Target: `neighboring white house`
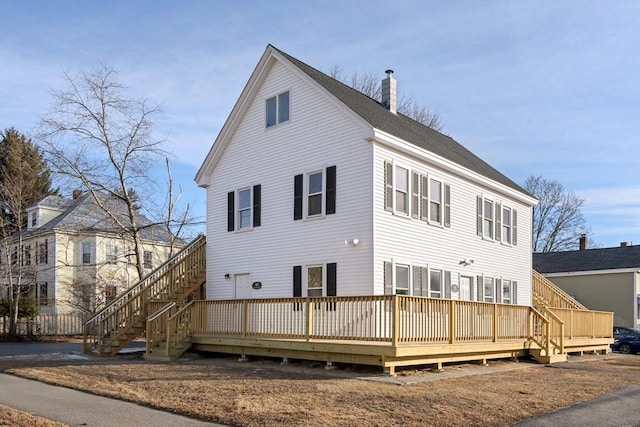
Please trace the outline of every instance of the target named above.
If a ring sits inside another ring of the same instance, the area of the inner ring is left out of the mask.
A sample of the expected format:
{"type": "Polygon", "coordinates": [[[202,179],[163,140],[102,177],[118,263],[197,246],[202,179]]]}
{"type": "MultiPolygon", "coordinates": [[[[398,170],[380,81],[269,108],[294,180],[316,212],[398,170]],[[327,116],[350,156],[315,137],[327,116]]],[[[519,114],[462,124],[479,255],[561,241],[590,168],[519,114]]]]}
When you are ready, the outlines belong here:
{"type": "Polygon", "coordinates": [[[532,209],[536,199],[456,141],[396,112],[396,84],[391,71],[383,82],[382,102],[368,97],[269,45],[264,53],[195,178],[198,185],[207,189],[207,299],[377,295],[390,293],[531,305],[531,233],[532,209]]]}
{"type": "MultiPolygon", "coordinates": [[[[138,281],[132,242],[124,236],[121,230],[89,195],[76,191],[71,199],[58,196],[48,196],[26,210],[28,222],[20,240],[10,239],[3,242],[0,248],[0,292],[10,279],[16,284],[18,274],[24,290],[29,294],[24,296],[37,299],[40,313],[91,312],[98,306],[107,302],[128,287],[138,281]]],[[[168,259],[170,255],[171,240],[170,235],[164,227],[153,224],[141,215],[138,219],[140,226],[149,225],[142,230],[144,269],[148,273],[168,259]]],[[[112,212],[123,218],[126,211],[120,202],[105,197],[102,204],[109,204],[112,212]]]]}

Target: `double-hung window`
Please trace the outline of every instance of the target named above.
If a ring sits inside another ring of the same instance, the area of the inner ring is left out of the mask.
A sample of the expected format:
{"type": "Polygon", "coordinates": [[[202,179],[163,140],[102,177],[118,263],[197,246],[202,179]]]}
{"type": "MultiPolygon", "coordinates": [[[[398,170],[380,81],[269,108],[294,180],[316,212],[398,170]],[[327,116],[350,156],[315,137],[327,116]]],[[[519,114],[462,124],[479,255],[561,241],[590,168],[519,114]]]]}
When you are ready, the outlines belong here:
{"type": "Polygon", "coordinates": [[[430,224],[450,227],[451,217],[451,190],[449,185],[441,179],[432,177],[390,162],[384,162],[384,206],[386,210],[402,216],[409,216],[414,219],[418,219],[430,224]]]}
{"type": "Polygon", "coordinates": [[[89,242],[82,242],[82,264],[91,264],[91,260],[92,244],[89,242]]]}
{"type": "Polygon", "coordinates": [[[39,282],[36,288],[38,305],[40,305],[44,306],[49,305],[49,299],[48,290],[49,292],[48,286],[48,282],[39,282]]]}
{"type": "Polygon", "coordinates": [[[146,269],[151,269],[153,266],[153,251],[149,250],[145,250],[143,253],[143,268],[146,269]]]}
{"type": "Polygon", "coordinates": [[[294,220],[299,220],[305,218],[311,218],[322,217],[336,212],[336,166],[332,166],[322,170],[315,171],[305,174],[299,174],[294,177],[294,220]]]}
{"type": "Polygon", "coordinates": [[[27,266],[31,265],[31,245],[24,245],[23,248],[24,256],[23,263],[26,267],[27,266]]]}
{"type": "Polygon", "coordinates": [[[116,264],[118,259],[118,248],[116,244],[114,243],[106,243],[105,246],[105,262],[108,264],[116,264]]]}
{"type": "Polygon", "coordinates": [[[440,224],[442,221],[442,182],[431,178],[429,185],[429,201],[430,199],[429,207],[430,211],[429,216],[430,221],[440,224]]]}
{"type": "Polygon", "coordinates": [[[505,205],[498,201],[495,201],[478,195],[477,200],[477,234],[487,240],[496,240],[508,245],[517,245],[517,210],[505,205]]]}
{"type": "Polygon", "coordinates": [[[38,262],[41,264],[47,264],[48,262],[48,239],[43,240],[45,241],[40,241],[38,244],[38,262]]]}
{"type": "Polygon", "coordinates": [[[430,272],[429,282],[430,290],[429,296],[433,298],[442,298],[443,292],[443,274],[442,270],[431,269],[430,272]]]}
{"type": "Polygon", "coordinates": [[[409,265],[399,264],[395,264],[395,294],[402,295],[410,295],[409,280],[409,265]]]}
{"type": "Polygon", "coordinates": [[[254,186],[241,189],[234,191],[228,192],[227,197],[227,228],[229,232],[243,230],[247,230],[261,225],[261,185],[254,185],[254,186]]]}
{"type": "Polygon", "coordinates": [[[495,293],[494,278],[486,277],[484,277],[483,282],[483,300],[486,302],[494,302],[495,300],[495,293]]]}
{"type": "Polygon", "coordinates": [[[509,280],[502,280],[502,292],[501,290],[502,298],[502,303],[508,304],[512,303],[512,287],[511,283],[513,283],[509,280]]]}
{"type": "Polygon", "coordinates": [[[328,263],[326,264],[315,264],[303,266],[299,265],[293,267],[293,296],[296,297],[306,296],[310,297],[337,296],[337,263],[328,263]]]}
{"type": "Polygon", "coordinates": [[[266,127],[268,128],[287,121],[289,120],[290,106],[290,101],[289,90],[271,98],[266,100],[266,127]]]}

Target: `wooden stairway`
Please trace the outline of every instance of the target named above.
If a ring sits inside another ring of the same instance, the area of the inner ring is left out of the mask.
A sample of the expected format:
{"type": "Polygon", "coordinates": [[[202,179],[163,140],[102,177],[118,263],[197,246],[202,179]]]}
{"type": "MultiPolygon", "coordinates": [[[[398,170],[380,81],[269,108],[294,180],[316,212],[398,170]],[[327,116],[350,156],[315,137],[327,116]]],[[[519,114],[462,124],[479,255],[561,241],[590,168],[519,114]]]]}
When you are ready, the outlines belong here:
{"type": "Polygon", "coordinates": [[[177,305],[206,282],[206,241],[204,236],[199,236],[177,254],[119,296],[84,324],[84,353],[105,356],[114,355],[134,339],[142,335],[146,329],[147,317],[157,311],[165,310],[167,303],[177,305]]]}

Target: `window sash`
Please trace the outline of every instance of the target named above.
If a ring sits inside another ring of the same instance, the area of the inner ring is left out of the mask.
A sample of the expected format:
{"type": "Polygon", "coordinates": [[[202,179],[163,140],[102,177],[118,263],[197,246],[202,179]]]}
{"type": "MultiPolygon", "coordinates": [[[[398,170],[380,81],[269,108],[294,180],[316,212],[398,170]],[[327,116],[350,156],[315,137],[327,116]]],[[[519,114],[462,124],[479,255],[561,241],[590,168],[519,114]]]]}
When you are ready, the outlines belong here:
{"type": "Polygon", "coordinates": [[[251,188],[246,188],[237,191],[238,204],[238,210],[237,214],[238,222],[238,229],[251,228],[252,224],[252,201],[251,188]]]}
{"type": "Polygon", "coordinates": [[[395,294],[402,295],[410,295],[409,288],[409,272],[410,270],[408,265],[400,264],[396,264],[395,269],[395,294]]]}
{"type": "Polygon", "coordinates": [[[323,296],[323,285],[324,281],[323,274],[324,270],[322,265],[316,265],[312,266],[307,266],[307,296],[312,297],[319,297],[323,296]]]}
{"type": "Polygon", "coordinates": [[[511,218],[512,210],[507,207],[502,207],[502,232],[501,230],[502,237],[501,241],[508,244],[512,244],[512,235],[511,218]]]}
{"type": "Polygon", "coordinates": [[[145,250],[143,253],[143,268],[147,269],[151,269],[153,265],[153,252],[149,250],[145,250]]]}
{"type": "Polygon", "coordinates": [[[409,214],[409,197],[408,193],[409,187],[409,173],[408,169],[396,165],[395,172],[395,210],[404,214],[409,214]]]}
{"type": "Polygon", "coordinates": [[[484,198],[483,205],[483,236],[486,238],[493,239],[494,235],[494,229],[493,231],[494,222],[493,201],[484,198]]]}
{"type": "Polygon", "coordinates": [[[290,91],[286,91],[276,96],[267,99],[265,104],[266,126],[268,128],[284,122],[288,121],[290,117],[290,91]]]}
{"type": "Polygon", "coordinates": [[[512,290],[511,281],[509,280],[502,280],[502,303],[511,303],[512,301],[512,290]]]}
{"type": "Polygon", "coordinates": [[[431,178],[429,186],[429,200],[430,212],[429,217],[431,222],[434,222],[440,224],[442,221],[442,182],[432,179],[431,178]]]}
{"type": "Polygon", "coordinates": [[[435,298],[441,298],[442,296],[443,285],[442,280],[442,270],[431,269],[429,275],[430,297],[435,298]]]}
{"type": "Polygon", "coordinates": [[[91,244],[83,241],[82,246],[82,263],[85,264],[90,264],[91,262],[91,244]]]}
{"type": "Polygon", "coordinates": [[[483,300],[486,302],[494,302],[495,298],[494,278],[485,277],[483,280],[483,300]]]}
{"type": "Polygon", "coordinates": [[[324,175],[323,171],[309,173],[307,176],[307,216],[309,217],[318,216],[323,214],[324,200],[324,175]]]}

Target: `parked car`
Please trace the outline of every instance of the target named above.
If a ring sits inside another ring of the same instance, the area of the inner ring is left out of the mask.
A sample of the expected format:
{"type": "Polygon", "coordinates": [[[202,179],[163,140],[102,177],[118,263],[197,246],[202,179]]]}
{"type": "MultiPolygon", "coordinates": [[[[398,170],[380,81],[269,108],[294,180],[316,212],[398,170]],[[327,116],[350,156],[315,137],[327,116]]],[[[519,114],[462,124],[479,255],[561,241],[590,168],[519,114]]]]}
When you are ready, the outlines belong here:
{"type": "Polygon", "coordinates": [[[618,351],[624,354],[636,353],[640,353],[640,336],[630,336],[626,337],[623,337],[615,340],[611,347],[613,351],[618,351]]]}
{"type": "Polygon", "coordinates": [[[635,329],[626,327],[622,327],[614,326],[613,329],[613,335],[614,339],[617,339],[625,337],[640,337],[640,330],[635,329]]]}

